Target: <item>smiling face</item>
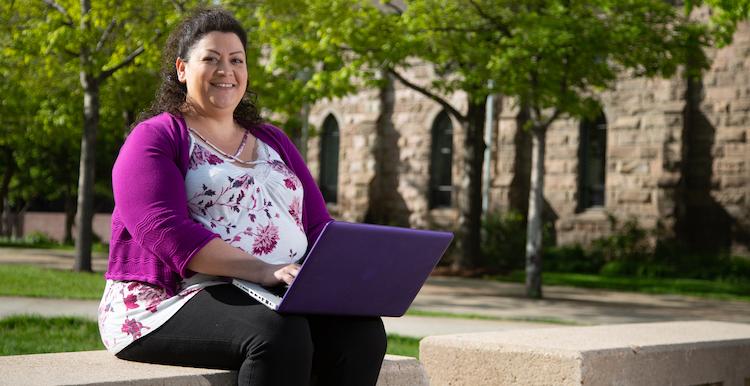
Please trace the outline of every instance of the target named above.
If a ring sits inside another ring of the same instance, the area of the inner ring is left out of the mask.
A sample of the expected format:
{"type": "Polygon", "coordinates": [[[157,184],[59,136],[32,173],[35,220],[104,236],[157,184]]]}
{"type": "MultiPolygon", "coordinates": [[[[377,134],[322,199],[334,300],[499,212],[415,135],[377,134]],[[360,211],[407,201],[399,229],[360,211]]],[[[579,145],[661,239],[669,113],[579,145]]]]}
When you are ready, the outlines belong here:
{"type": "Polygon", "coordinates": [[[247,72],[245,50],[237,34],[214,31],[206,34],[188,51],[187,58],[177,58],[176,63],[178,80],[186,85],[187,91],[187,99],[199,114],[211,115],[232,114],[244,95],[247,87],[247,72]]]}

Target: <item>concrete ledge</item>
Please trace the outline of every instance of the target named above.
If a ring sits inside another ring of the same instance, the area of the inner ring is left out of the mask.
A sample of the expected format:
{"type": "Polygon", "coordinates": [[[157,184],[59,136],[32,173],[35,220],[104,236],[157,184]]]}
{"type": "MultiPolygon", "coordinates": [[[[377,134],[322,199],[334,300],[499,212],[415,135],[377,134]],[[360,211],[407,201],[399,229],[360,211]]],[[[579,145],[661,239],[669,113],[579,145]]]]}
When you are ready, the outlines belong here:
{"type": "Polygon", "coordinates": [[[420,343],[420,359],[433,386],[448,385],[698,385],[750,386],[750,324],[703,321],[690,322],[649,323],[584,327],[570,327],[452,335],[427,337],[420,343]]]}
{"type": "MultiPolygon", "coordinates": [[[[148,385],[173,386],[236,385],[236,373],[231,371],[147,364],[120,360],[105,351],[89,351],[62,353],[25,355],[0,357],[0,385],[106,385],[111,386],[122,385],[135,386],[148,385]]],[[[422,365],[414,358],[390,355],[385,356],[377,386],[416,386],[429,385],[422,365]]]]}

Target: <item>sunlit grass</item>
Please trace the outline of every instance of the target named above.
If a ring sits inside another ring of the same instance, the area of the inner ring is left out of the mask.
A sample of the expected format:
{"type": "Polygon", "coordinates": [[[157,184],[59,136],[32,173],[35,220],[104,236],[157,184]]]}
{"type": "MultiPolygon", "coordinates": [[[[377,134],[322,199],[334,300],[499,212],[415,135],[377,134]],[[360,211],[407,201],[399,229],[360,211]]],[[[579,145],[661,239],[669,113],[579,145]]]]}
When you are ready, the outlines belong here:
{"type": "Polygon", "coordinates": [[[44,268],[29,265],[3,264],[0,268],[0,296],[16,296],[99,300],[102,294],[106,283],[102,273],[84,273],[44,268]]]}
{"type": "MultiPolygon", "coordinates": [[[[42,353],[84,351],[105,349],[100,339],[96,322],[80,318],[68,317],[60,317],[48,318],[32,315],[22,315],[0,319],[0,355],[16,355],[42,353]]],[[[419,345],[419,339],[394,335],[388,335],[388,354],[418,357],[419,345]]]]}
{"type": "MultiPolygon", "coordinates": [[[[730,281],[689,279],[626,277],[571,273],[545,272],[542,276],[544,285],[556,285],[583,288],[602,289],[653,294],[673,294],[686,295],[725,300],[733,300],[750,301],[750,281],[730,281]]],[[[523,283],[524,279],[524,271],[516,271],[509,275],[487,277],[492,280],[523,283]]]]}
{"type": "Polygon", "coordinates": [[[24,315],[22,316],[12,316],[0,320],[0,355],[14,355],[59,352],[83,351],[105,349],[99,337],[97,323],[80,318],[66,317],[43,318],[45,317],[24,315]]]}

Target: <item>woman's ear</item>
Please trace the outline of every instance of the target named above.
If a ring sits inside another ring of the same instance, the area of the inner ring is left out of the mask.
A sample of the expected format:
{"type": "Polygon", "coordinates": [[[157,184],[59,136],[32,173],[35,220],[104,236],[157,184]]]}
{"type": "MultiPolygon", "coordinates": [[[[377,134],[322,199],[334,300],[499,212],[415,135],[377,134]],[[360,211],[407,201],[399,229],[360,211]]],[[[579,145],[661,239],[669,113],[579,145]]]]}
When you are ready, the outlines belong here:
{"type": "Polygon", "coordinates": [[[182,83],[186,83],[186,76],[185,72],[186,62],[182,58],[178,57],[175,64],[176,68],[178,81],[182,83]]]}

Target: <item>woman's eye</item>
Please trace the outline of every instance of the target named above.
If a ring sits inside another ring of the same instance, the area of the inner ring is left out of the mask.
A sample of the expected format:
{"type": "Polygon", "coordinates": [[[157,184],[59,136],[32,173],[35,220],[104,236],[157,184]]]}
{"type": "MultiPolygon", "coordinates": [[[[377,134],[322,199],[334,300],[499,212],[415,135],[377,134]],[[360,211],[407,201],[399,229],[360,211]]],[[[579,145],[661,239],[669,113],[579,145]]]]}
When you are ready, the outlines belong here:
{"type": "Polygon", "coordinates": [[[239,64],[245,63],[244,62],[244,60],[240,59],[234,59],[233,58],[232,63],[239,64]]]}
{"type": "Polygon", "coordinates": [[[204,61],[212,63],[218,62],[218,59],[214,57],[207,57],[202,60],[204,61]]]}

